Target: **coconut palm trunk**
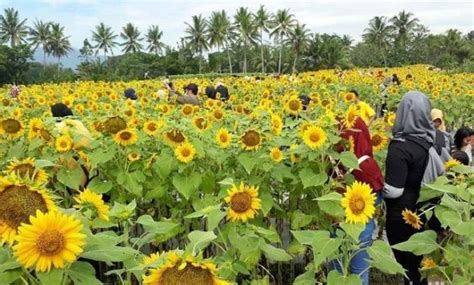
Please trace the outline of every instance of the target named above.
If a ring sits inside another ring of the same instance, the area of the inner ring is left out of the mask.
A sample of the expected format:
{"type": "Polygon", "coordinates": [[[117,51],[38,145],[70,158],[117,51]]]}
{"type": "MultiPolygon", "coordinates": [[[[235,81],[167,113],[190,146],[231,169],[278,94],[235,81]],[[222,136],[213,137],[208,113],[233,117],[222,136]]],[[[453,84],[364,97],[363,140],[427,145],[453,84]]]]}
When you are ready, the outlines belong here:
{"type": "Polygon", "coordinates": [[[278,68],[278,74],[281,74],[281,69],[282,53],[282,46],[280,46],[279,53],[278,68]]]}
{"type": "Polygon", "coordinates": [[[261,55],[262,69],[262,73],[265,73],[265,69],[264,54],[263,37],[263,28],[261,31],[260,43],[261,45],[261,55]]]}
{"type": "Polygon", "coordinates": [[[296,66],[299,54],[297,53],[295,53],[295,56],[293,64],[292,71],[294,73],[296,73],[296,66]]]}

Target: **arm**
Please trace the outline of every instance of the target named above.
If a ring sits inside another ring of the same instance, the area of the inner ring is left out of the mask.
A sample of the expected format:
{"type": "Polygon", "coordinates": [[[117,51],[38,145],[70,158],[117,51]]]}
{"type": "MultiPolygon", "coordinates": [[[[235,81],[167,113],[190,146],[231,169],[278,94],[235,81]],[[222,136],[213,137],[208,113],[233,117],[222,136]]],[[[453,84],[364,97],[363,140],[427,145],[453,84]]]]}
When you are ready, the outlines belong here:
{"type": "Polygon", "coordinates": [[[386,198],[393,199],[398,198],[403,195],[404,190],[407,176],[408,174],[408,159],[407,154],[402,151],[397,145],[391,144],[388,151],[386,162],[386,173],[385,182],[383,190],[383,196],[386,198]]]}

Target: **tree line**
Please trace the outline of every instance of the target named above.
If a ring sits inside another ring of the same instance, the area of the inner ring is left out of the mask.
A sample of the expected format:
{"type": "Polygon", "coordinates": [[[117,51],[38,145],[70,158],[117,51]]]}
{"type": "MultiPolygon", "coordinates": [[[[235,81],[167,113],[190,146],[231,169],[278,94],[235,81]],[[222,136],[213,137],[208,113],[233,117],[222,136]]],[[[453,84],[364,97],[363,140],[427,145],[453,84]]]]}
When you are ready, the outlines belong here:
{"type": "MultiPolygon", "coordinates": [[[[471,69],[474,52],[474,30],[464,35],[458,30],[450,29],[443,34],[431,34],[413,13],[402,11],[392,17],[378,16],[371,19],[363,32],[362,41],[355,44],[348,35],[326,34],[313,33],[287,9],[280,9],[272,13],[263,4],[256,12],[244,7],[238,8],[232,16],[224,10],[214,11],[207,18],[200,15],[193,16],[185,25],[184,35],[174,48],[163,43],[163,32],[158,25],[151,25],[144,34],[132,23],[127,23],[118,33],[105,23],[100,23],[91,30],[91,37],[84,39],[80,52],[83,59],[76,71],[60,68],[60,60],[72,50],[69,36],[65,35],[64,26],[58,23],[36,20],[28,27],[26,19],[21,19],[18,11],[8,7],[0,17],[0,57],[0,70],[16,68],[10,80],[24,81],[24,69],[6,60],[12,54],[26,56],[30,59],[33,51],[40,47],[44,50],[42,68],[47,68],[46,55],[57,58],[56,70],[50,67],[51,77],[61,80],[60,75],[64,73],[71,77],[100,80],[104,78],[127,79],[142,78],[146,74],[152,76],[171,74],[214,72],[220,73],[251,72],[273,73],[295,72],[325,68],[344,68],[378,66],[396,66],[418,63],[425,63],[451,69],[461,66],[471,69]],[[116,50],[121,50],[122,55],[114,56],[116,50]]],[[[32,64],[25,61],[24,65],[32,64]]]]}

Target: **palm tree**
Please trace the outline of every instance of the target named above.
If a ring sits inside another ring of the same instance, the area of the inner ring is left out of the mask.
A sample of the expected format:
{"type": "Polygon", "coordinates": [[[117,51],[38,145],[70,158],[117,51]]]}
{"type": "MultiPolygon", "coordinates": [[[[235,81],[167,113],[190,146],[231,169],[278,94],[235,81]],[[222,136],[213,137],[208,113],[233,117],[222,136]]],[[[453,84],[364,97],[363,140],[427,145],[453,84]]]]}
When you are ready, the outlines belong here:
{"type": "Polygon", "coordinates": [[[43,51],[43,65],[47,64],[46,63],[46,54],[49,54],[50,52],[48,49],[48,42],[51,34],[50,27],[51,23],[42,21],[36,20],[32,29],[31,27],[29,32],[30,36],[29,40],[34,48],[35,49],[37,49],[41,44],[43,51]]]}
{"type": "Polygon", "coordinates": [[[386,49],[390,44],[390,40],[393,31],[393,27],[388,25],[385,17],[381,16],[382,17],[376,16],[370,20],[368,28],[364,29],[363,39],[367,42],[375,45],[381,50],[385,66],[387,65],[386,58],[386,49]]]}
{"type": "Polygon", "coordinates": [[[81,55],[80,56],[84,58],[85,58],[86,62],[88,62],[90,57],[93,55],[93,47],[90,43],[88,39],[86,37],[83,42],[83,46],[79,51],[81,55]]]}
{"type": "Polygon", "coordinates": [[[237,11],[236,15],[234,17],[235,24],[237,29],[239,33],[239,37],[244,46],[244,53],[243,72],[246,73],[247,71],[247,50],[249,44],[255,44],[258,37],[258,33],[257,28],[254,24],[253,18],[252,14],[248,10],[248,8],[240,7],[237,11]]]}
{"type": "Polygon", "coordinates": [[[284,40],[288,35],[290,31],[293,27],[295,23],[294,15],[290,13],[288,8],[283,10],[279,9],[274,16],[273,21],[275,27],[269,35],[274,38],[276,42],[281,42],[279,52],[278,69],[278,73],[282,72],[281,71],[281,62],[282,52],[284,40]]]}
{"type": "Polygon", "coordinates": [[[455,52],[461,48],[464,44],[462,36],[462,34],[459,30],[455,29],[449,29],[446,33],[442,40],[442,47],[445,51],[446,52],[451,55],[455,55],[455,52]]]}
{"type": "Polygon", "coordinates": [[[27,19],[20,20],[19,17],[18,11],[13,8],[8,8],[4,10],[5,15],[0,15],[0,42],[5,41],[10,41],[10,47],[15,47],[15,45],[20,44],[25,41],[25,37],[27,36],[28,32],[27,28],[25,24],[27,19]]]}
{"type": "Polygon", "coordinates": [[[148,51],[157,54],[161,54],[165,46],[163,42],[161,42],[161,39],[163,35],[163,33],[159,28],[158,26],[154,25],[152,25],[148,30],[146,36],[146,40],[148,44],[148,48],[147,46],[148,51]]]}
{"type": "Polygon", "coordinates": [[[232,41],[235,37],[236,36],[235,32],[235,28],[232,24],[224,9],[220,13],[220,18],[221,22],[220,23],[222,26],[222,30],[224,31],[225,35],[224,43],[228,58],[229,67],[229,71],[231,74],[233,73],[230,46],[232,41]]]}
{"type": "Polygon", "coordinates": [[[197,16],[193,15],[192,18],[192,24],[185,23],[187,27],[185,31],[187,35],[185,38],[187,42],[195,52],[199,54],[199,73],[201,73],[202,67],[202,52],[208,49],[207,34],[207,23],[205,19],[201,15],[197,16]]]}
{"type": "Polygon", "coordinates": [[[414,14],[410,12],[406,13],[404,10],[397,15],[393,17],[390,21],[392,23],[393,27],[396,31],[396,42],[401,44],[404,48],[406,45],[406,43],[413,31],[416,27],[419,21],[417,18],[414,18],[414,14]]]}
{"type": "Polygon", "coordinates": [[[110,51],[113,56],[113,48],[117,46],[117,42],[115,42],[117,35],[113,33],[112,29],[110,26],[106,26],[104,23],[100,23],[99,25],[95,27],[95,31],[92,32],[92,41],[95,42],[96,55],[101,50],[103,50],[103,53],[105,58],[107,57],[107,53],[110,51]]]}
{"type": "MultiPolygon", "coordinates": [[[[219,12],[213,11],[208,22],[208,27],[207,34],[209,41],[209,47],[216,47],[219,55],[221,47],[223,47],[227,40],[227,36],[228,26],[230,23],[226,22],[225,15],[225,11],[219,12]]],[[[219,61],[219,71],[221,71],[221,64],[219,61]]]]}
{"type": "Polygon", "coordinates": [[[140,33],[137,27],[136,27],[131,23],[127,23],[123,28],[121,33],[120,36],[126,42],[124,42],[120,45],[123,46],[122,52],[126,53],[130,53],[130,52],[134,53],[140,51],[143,47],[141,43],[140,43],[143,39],[144,38],[140,38],[140,33]]]}
{"type": "Polygon", "coordinates": [[[298,22],[295,27],[289,32],[289,36],[287,42],[292,48],[294,55],[294,60],[292,68],[292,72],[296,74],[296,66],[299,55],[307,49],[310,44],[311,39],[311,35],[310,31],[305,24],[301,25],[298,22]]]}
{"type": "Polygon", "coordinates": [[[265,73],[265,66],[264,53],[263,36],[264,32],[269,32],[269,23],[271,16],[271,14],[265,9],[264,5],[260,5],[259,9],[256,13],[254,17],[255,21],[255,24],[257,28],[260,32],[260,36],[261,58],[261,63],[262,73],[265,73]]]}
{"type": "Polygon", "coordinates": [[[51,23],[51,34],[48,43],[48,48],[51,52],[54,57],[58,58],[58,67],[61,57],[67,56],[68,52],[72,50],[70,41],[69,40],[70,37],[64,35],[64,27],[57,23],[51,23]]]}

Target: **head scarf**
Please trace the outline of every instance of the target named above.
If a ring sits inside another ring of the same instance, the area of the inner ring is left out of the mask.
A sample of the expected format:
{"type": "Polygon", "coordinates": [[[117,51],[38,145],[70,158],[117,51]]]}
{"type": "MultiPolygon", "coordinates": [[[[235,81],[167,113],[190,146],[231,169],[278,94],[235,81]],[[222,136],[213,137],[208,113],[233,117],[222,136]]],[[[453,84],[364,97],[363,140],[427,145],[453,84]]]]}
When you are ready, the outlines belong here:
{"type": "Polygon", "coordinates": [[[441,110],[437,109],[432,109],[431,113],[432,121],[436,121],[434,120],[439,119],[441,121],[441,125],[439,126],[439,130],[444,131],[446,131],[446,129],[443,118],[443,112],[441,110]]]}
{"type": "Polygon", "coordinates": [[[51,106],[51,112],[53,116],[54,117],[59,118],[69,116],[73,116],[71,109],[64,104],[62,103],[57,103],[51,106]]]}
{"type": "Polygon", "coordinates": [[[435,141],[436,132],[432,123],[430,111],[431,111],[431,105],[429,99],[422,93],[418,91],[410,91],[404,95],[397,110],[395,123],[393,129],[393,139],[396,140],[404,141],[404,137],[408,136],[421,139],[431,144],[435,141]]]}
{"type": "Polygon", "coordinates": [[[374,192],[378,192],[383,188],[384,182],[382,173],[375,159],[373,159],[373,151],[370,134],[367,125],[359,116],[351,129],[343,129],[340,135],[342,138],[347,139],[352,138],[354,146],[354,153],[359,161],[359,169],[354,169],[352,173],[357,181],[367,183],[370,185],[374,192]]]}

